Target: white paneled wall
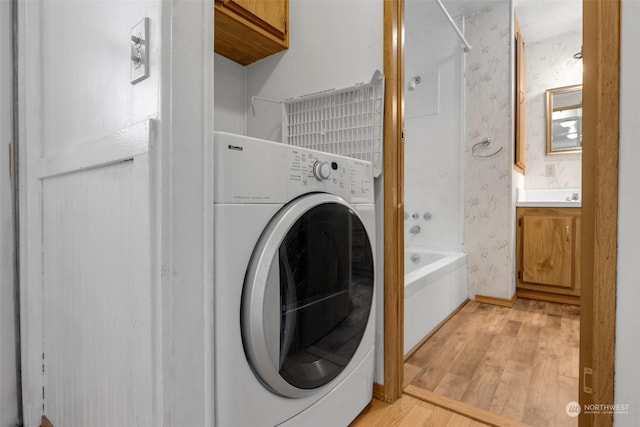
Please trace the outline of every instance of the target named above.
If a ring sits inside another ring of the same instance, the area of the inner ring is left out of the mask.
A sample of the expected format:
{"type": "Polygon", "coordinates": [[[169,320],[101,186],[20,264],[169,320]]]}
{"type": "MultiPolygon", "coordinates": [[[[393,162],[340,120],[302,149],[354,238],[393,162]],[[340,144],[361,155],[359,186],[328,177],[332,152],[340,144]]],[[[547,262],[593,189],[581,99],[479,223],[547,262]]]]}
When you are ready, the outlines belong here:
{"type": "Polygon", "coordinates": [[[44,412],[55,426],[149,426],[153,424],[152,410],[153,392],[152,327],[152,301],[150,273],[149,174],[148,155],[111,165],[43,179],[43,294],[44,412]]]}
{"type": "MultiPolygon", "coordinates": [[[[405,222],[405,244],[412,245],[456,249],[461,249],[463,242],[463,204],[462,131],[464,123],[463,84],[463,53],[458,37],[448,22],[442,21],[424,27],[406,27],[405,54],[405,210],[410,216],[405,222]],[[410,234],[409,229],[417,224],[420,228],[419,234],[410,234]],[[432,218],[426,221],[424,216],[428,211],[432,218]],[[413,219],[412,214],[418,214],[418,219],[413,219]]],[[[433,13],[441,13],[435,3],[407,2],[405,13],[411,17],[420,11],[415,9],[433,8],[433,13]]],[[[462,18],[455,20],[462,27],[462,18]]]]}
{"type": "Polygon", "coordinates": [[[11,15],[11,3],[7,1],[0,1],[0,427],[7,427],[17,424],[16,363],[14,328],[13,291],[13,243],[11,193],[9,171],[9,153],[8,146],[12,140],[11,117],[11,15]]]}

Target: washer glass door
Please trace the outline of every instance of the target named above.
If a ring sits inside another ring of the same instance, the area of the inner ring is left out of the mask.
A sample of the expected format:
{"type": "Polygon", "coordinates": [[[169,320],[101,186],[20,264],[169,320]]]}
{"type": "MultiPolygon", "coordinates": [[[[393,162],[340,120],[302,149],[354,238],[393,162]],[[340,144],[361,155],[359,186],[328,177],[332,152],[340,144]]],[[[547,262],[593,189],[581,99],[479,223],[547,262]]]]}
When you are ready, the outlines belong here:
{"type": "Polygon", "coordinates": [[[281,394],[294,397],[303,396],[311,391],[328,383],[342,372],[356,352],[367,325],[372,302],[374,279],[373,255],[367,233],[358,215],[340,198],[325,194],[317,194],[293,202],[281,210],[270,223],[256,248],[245,282],[243,293],[242,318],[243,340],[248,357],[255,372],[265,385],[281,394]]]}

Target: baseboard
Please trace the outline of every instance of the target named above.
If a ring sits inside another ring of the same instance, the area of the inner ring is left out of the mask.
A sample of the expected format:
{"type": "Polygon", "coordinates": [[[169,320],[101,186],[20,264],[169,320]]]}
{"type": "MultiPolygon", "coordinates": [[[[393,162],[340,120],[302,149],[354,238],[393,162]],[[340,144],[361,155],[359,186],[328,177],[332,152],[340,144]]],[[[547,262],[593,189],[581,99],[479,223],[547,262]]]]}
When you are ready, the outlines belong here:
{"type": "Polygon", "coordinates": [[[54,427],[52,423],[48,420],[46,416],[43,415],[41,421],[41,426],[39,427],[54,427]]]}
{"type": "Polygon", "coordinates": [[[406,363],[409,358],[428,340],[440,329],[456,314],[471,300],[466,299],[455,309],[443,320],[439,323],[420,341],[411,349],[404,355],[403,362],[406,363]]]}
{"type": "Polygon", "coordinates": [[[580,306],[580,296],[557,294],[540,291],[531,290],[525,289],[517,289],[516,293],[517,297],[522,298],[539,300],[580,306]]]}
{"type": "Polygon", "coordinates": [[[373,385],[373,389],[372,393],[373,397],[374,398],[378,400],[384,401],[384,385],[379,384],[374,382],[373,385]]]}
{"type": "Polygon", "coordinates": [[[520,422],[462,402],[436,394],[436,393],[410,385],[404,390],[404,394],[423,401],[446,409],[490,426],[499,427],[523,427],[527,425],[520,422]]]}
{"type": "Polygon", "coordinates": [[[475,295],[475,301],[479,303],[483,303],[501,306],[511,308],[516,299],[517,295],[518,294],[514,293],[511,299],[505,299],[487,296],[479,295],[475,295]]]}

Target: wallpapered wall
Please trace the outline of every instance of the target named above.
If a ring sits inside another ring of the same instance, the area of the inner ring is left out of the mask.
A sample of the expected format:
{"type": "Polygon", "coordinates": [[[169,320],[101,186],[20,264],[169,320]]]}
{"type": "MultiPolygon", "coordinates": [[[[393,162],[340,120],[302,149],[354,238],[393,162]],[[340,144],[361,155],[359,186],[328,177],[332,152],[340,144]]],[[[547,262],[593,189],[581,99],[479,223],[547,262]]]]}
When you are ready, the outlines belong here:
{"type": "Polygon", "coordinates": [[[581,50],[582,42],[582,34],[578,32],[554,37],[526,46],[526,69],[527,101],[526,134],[527,138],[525,188],[532,189],[561,188],[581,188],[581,154],[546,155],[546,108],[545,93],[547,89],[573,85],[582,83],[582,60],[575,59],[572,55],[581,50]]]}
{"type": "Polygon", "coordinates": [[[474,48],[466,55],[466,133],[464,161],[465,165],[465,245],[468,256],[469,297],[473,298],[477,294],[506,299],[511,298],[515,290],[514,268],[514,203],[512,195],[512,146],[511,69],[510,50],[512,42],[510,22],[512,14],[510,1],[496,3],[493,7],[468,17],[465,33],[474,48]],[[472,158],[472,146],[487,137],[492,139],[491,145],[485,149],[478,150],[478,154],[490,154],[502,146],[502,151],[491,159],[472,158]]]}

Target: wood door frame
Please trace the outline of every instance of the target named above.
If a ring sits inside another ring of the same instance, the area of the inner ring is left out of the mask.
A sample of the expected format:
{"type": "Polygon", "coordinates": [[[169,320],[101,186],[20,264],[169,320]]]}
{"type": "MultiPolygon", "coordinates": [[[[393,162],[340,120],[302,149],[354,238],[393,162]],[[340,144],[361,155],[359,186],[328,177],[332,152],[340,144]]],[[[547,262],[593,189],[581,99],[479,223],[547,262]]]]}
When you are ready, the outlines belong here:
{"type": "MultiPolygon", "coordinates": [[[[580,403],[614,404],[614,355],[617,252],[619,115],[620,33],[620,0],[583,0],[583,47],[584,55],[583,116],[582,188],[583,192],[582,217],[582,271],[580,349],[580,403]],[[591,368],[594,374],[585,382],[585,368],[591,368]],[[592,387],[593,395],[584,391],[584,385],[592,387]]],[[[579,421],[581,426],[602,425],[613,426],[613,414],[586,415],[582,411],[579,421]]]]}
{"type": "Polygon", "coordinates": [[[403,125],[404,109],[403,105],[404,5],[403,0],[384,0],[384,46],[385,101],[383,158],[384,162],[383,184],[384,212],[384,381],[384,386],[376,388],[375,397],[388,402],[393,402],[402,395],[403,372],[404,306],[404,169],[403,125]]]}
{"type": "MultiPolygon", "coordinates": [[[[592,380],[593,396],[582,392],[584,376],[580,374],[580,403],[613,403],[617,221],[618,140],[619,95],[620,0],[583,0],[584,63],[585,67],[583,94],[585,101],[584,115],[591,118],[583,128],[583,184],[582,285],[583,299],[581,315],[580,373],[586,367],[591,367],[594,373],[592,380]]],[[[386,77],[384,159],[384,320],[385,354],[384,367],[384,385],[377,396],[388,402],[396,400],[402,393],[403,361],[404,280],[402,268],[404,247],[402,214],[404,208],[403,115],[404,0],[384,0],[384,68],[386,77]]],[[[612,415],[585,416],[581,414],[580,424],[591,425],[595,419],[599,425],[613,425],[612,415]]]]}

